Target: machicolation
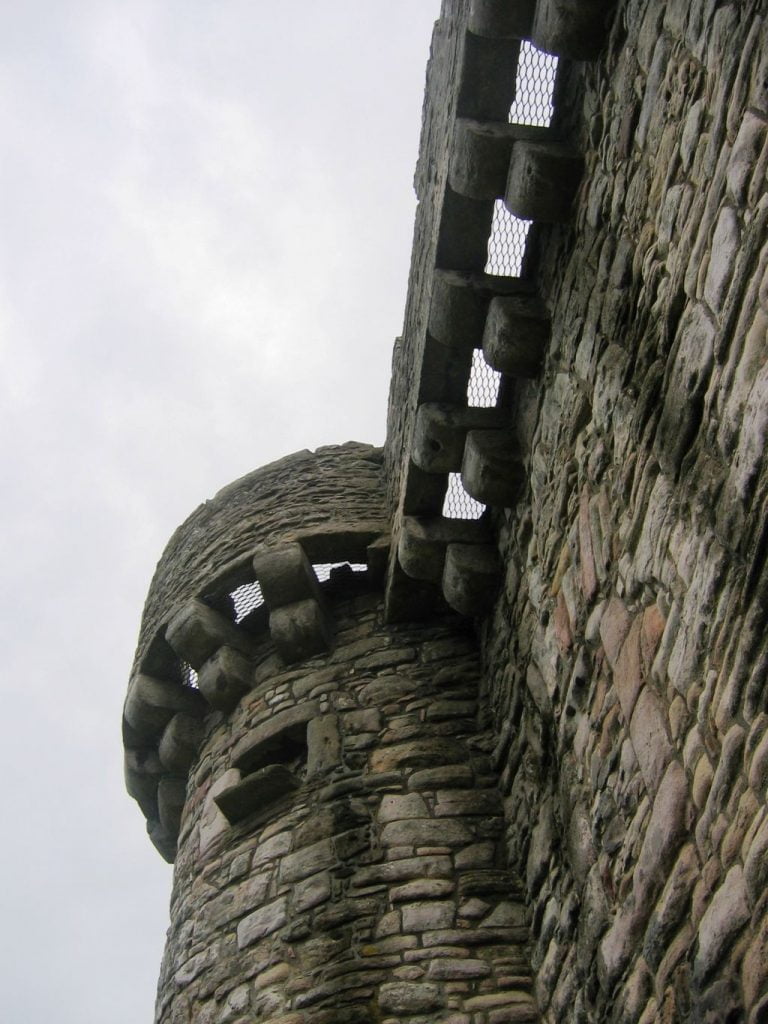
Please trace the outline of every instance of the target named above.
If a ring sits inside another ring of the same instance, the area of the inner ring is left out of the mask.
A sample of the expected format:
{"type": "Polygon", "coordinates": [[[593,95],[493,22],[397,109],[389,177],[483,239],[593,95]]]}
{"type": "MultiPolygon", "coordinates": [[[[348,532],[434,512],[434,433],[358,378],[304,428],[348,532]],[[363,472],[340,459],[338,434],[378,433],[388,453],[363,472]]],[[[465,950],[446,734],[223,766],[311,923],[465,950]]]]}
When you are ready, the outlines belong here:
{"type": "Polygon", "coordinates": [[[768,8],[756,0],[444,0],[432,41],[416,180],[418,208],[403,334],[395,347],[385,448],[353,443],[297,453],[238,480],[197,509],[171,538],[150,587],[124,712],[126,781],[160,853],[175,864],[171,922],[156,1004],[158,1024],[505,1024],[515,1022],[766,1024],[768,1017],[768,472],[764,455],[768,421],[768,8]]]}

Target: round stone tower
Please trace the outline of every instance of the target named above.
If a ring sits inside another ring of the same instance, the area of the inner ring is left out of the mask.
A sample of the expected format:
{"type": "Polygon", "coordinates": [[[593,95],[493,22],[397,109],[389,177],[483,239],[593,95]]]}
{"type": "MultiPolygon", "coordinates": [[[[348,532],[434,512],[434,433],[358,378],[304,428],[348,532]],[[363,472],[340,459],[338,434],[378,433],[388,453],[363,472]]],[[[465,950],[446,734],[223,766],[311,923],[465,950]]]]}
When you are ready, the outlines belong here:
{"type": "Polygon", "coordinates": [[[126,777],[160,852],[175,864],[170,928],[158,994],[157,1021],[202,1024],[260,1021],[284,1024],[361,1024],[389,1019],[461,1024],[503,1007],[519,1021],[536,1019],[530,992],[525,911],[515,881],[504,868],[503,821],[487,715],[483,713],[477,645],[464,620],[447,611],[424,625],[387,625],[383,612],[383,577],[388,546],[380,450],[357,443],[293,455],[235,482],[197,510],[175,534],[162,558],[150,590],[125,711],[126,777]]]}

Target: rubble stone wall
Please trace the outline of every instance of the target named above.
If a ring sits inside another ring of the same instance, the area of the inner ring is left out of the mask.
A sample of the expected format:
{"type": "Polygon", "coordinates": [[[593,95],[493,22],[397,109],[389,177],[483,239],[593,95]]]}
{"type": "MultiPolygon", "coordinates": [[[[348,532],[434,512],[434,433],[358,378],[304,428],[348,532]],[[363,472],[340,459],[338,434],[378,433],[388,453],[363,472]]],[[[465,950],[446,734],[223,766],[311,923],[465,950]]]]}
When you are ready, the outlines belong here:
{"type": "Polygon", "coordinates": [[[536,996],[546,1021],[765,1021],[768,1017],[768,744],[766,592],[768,369],[767,218],[768,35],[764,4],[669,3],[633,0],[618,5],[607,52],[593,65],[576,70],[583,103],[579,116],[587,169],[572,223],[539,234],[538,284],[552,315],[552,335],[538,395],[526,497],[516,509],[495,514],[505,571],[503,593],[482,631],[496,722],[508,750],[503,777],[511,860],[525,878],[533,917],[536,996]]]}
{"type": "Polygon", "coordinates": [[[527,914],[518,880],[505,869],[502,809],[491,755],[494,743],[479,686],[480,668],[476,640],[461,621],[428,628],[383,626],[381,599],[369,595],[336,607],[336,652],[292,669],[276,668],[273,657],[256,669],[253,688],[229,717],[212,716],[189,783],[176,860],[169,934],[159,992],[158,1021],[209,1024],[263,1020],[283,1024],[361,1024],[408,1019],[456,1024],[536,1020],[528,958],[527,914]],[[269,748],[265,758],[286,760],[296,786],[283,792],[266,781],[261,790],[262,805],[231,825],[214,800],[242,779],[236,765],[258,764],[258,738],[292,724],[293,745],[269,748]],[[296,722],[305,728],[305,750],[296,737],[296,722]]]}

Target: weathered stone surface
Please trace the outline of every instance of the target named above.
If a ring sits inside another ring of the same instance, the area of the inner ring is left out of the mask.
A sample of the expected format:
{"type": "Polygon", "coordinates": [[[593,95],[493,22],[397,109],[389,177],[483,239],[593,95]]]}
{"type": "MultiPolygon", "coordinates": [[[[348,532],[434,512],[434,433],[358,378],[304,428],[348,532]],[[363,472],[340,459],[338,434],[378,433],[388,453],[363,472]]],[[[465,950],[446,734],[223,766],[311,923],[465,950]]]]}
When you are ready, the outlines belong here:
{"type": "Polygon", "coordinates": [[[317,578],[301,545],[294,542],[272,546],[262,545],[253,553],[253,567],[262,590],[266,604],[271,609],[312,598],[319,601],[320,593],[317,578]]]}
{"type": "Polygon", "coordinates": [[[611,6],[611,0],[538,0],[531,31],[531,39],[537,47],[550,53],[576,60],[590,60],[596,57],[605,43],[607,14],[611,6]]]}
{"type": "Polygon", "coordinates": [[[177,654],[197,670],[222,646],[227,646],[244,654],[250,654],[253,650],[253,643],[250,637],[227,618],[197,599],[193,599],[186,604],[171,618],[165,633],[167,641],[177,654]]]}
{"type": "Polygon", "coordinates": [[[291,761],[307,748],[306,733],[308,723],[319,714],[319,705],[314,702],[306,702],[279,712],[245,735],[233,748],[231,758],[234,765],[243,771],[250,772],[269,763],[291,761]]]}
{"type": "Polygon", "coordinates": [[[248,659],[232,648],[224,646],[220,648],[201,666],[198,676],[198,689],[212,708],[228,712],[235,706],[252,685],[253,669],[248,659]]]}
{"type": "Polygon", "coordinates": [[[165,769],[172,772],[185,772],[192,765],[204,735],[204,725],[198,718],[180,712],[172,718],[166,727],[161,738],[158,750],[160,760],[165,769]]]}
{"type": "Polygon", "coordinates": [[[546,142],[550,136],[549,130],[535,126],[476,121],[466,118],[458,118],[455,123],[449,170],[449,185],[458,194],[479,200],[500,198],[504,195],[512,150],[517,141],[535,141],[546,142]]]}
{"type": "Polygon", "coordinates": [[[340,764],[341,756],[341,737],[338,716],[327,714],[311,720],[307,727],[307,744],[308,748],[307,767],[307,773],[310,778],[331,771],[340,764]]]}
{"type": "Polygon", "coordinates": [[[516,38],[527,38],[532,24],[536,0],[522,0],[511,5],[502,0],[472,0],[470,10],[468,26],[470,31],[476,35],[492,37],[508,36],[516,38]]]}
{"type": "Polygon", "coordinates": [[[461,479],[467,493],[482,503],[501,508],[513,507],[526,483],[526,476],[516,435],[510,430],[471,430],[467,433],[461,469],[461,479]]]}
{"type": "Polygon", "coordinates": [[[271,610],[269,618],[270,633],[280,656],[288,664],[306,659],[314,655],[323,653],[330,648],[332,640],[329,620],[322,606],[313,597],[271,610]]]}
{"type": "Polygon", "coordinates": [[[496,408],[471,408],[451,406],[443,403],[423,403],[418,410],[413,442],[412,457],[415,463],[428,473],[442,473],[460,470],[467,431],[473,429],[499,429],[509,426],[509,415],[505,410],[496,408]]]}
{"type": "Polygon", "coordinates": [[[215,798],[216,804],[231,823],[235,823],[254,813],[263,811],[273,803],[299,787],[299,779],[286,766],[279,765],[270,765],[257,770],[229,788],[222,791],[215,798]]]}
{"type": "Polygon", "coordinates": [[[550,323],[548,313],[539,299],[533,296],[498,296],[491,300],[483,331],[482,348],[487,363],[496,370],[516,377],[533,378],[538,376],[550,334],[550,323]]]}
{"type": "Polygon", "coordinates": [[[501,565],[497,550],[491,545],[480,545],[451,543],[447,546],[442,581],[443,592],[448,604],[462,615],[473,617],[481,615],[491,606],[497,595],[501,574],[501,565]]]}
{"type": "Polygon", "coordinates": [[[287,914],[287,900],[284,896],[260,908],[243,919],[237,926],[237,940],[238,948],[244,949],[280,928],[286,922],[287,914]]]}
{"type": "Polygon", "coordinates": [[[583,161],[579,155],[561,145],[553,143],[525,142],[520,141],[513,147],[504,197],[505,206],[518,218],[548,222],[560,222],[568,218],[583,169],[583,161]]]}
{"type": "Polygon", "coordinates": [[[406,573],[416,579],[442,580],[446,550],[449,543],[484,545],[490,540],[487,528],[477,521],[451,520],[445,518],[427,519],[409,516],[404,519],[398,549],[399,561],[406,573]]]}
{"type": "Polygon", "coordinates": [[[192,715],[203,715],[206,705],[197,691],[169,681],[157,679],[144,675],[137,675],[131,680],[124,709],[125,719],[139,737],[154,738],[159,736],[173,716],[177,713],[184,713],[192,715]]]}

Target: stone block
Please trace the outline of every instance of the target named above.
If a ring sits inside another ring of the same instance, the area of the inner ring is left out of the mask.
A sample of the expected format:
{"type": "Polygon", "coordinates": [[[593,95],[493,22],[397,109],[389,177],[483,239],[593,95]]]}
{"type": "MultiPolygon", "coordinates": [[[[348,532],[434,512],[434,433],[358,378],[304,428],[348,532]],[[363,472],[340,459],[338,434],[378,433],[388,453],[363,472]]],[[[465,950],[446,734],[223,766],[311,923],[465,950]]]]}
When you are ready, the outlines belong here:
{"type": "Polygon", "coordinates": [[[466,761],[466,752],[461,744],[447,738],[437,737],[425,737],[417,740],[380,747],[371,753],[369,767],[371,773],[380,774],[405,768],[423,768],[446,765],[453,765],[466,761]]]}
{"type": "Polygon", "coordinates": [[[597,57],[604,45],[607,35],[607,23],[609,11],[613,5],[613,0],[538,0],[532,26],[530,38],[536,47],[549,53],[575,60],[591,60],[597,57]]]}
{"type": "Polygon", "coordinates": [[[439,269],[470,272],[483,270],[487,260],[487,244],[492,222],[494,200],[475,200],[456,193],[447,184],[444,196],[438,238],[436,264],[439,269]]]}
{"type": "Polygon", "coordinates": [[[406,516],[403,520],[398,546],[398,556],[400,564],[407,575],[416,579],[435,581],[442,580],[446,548],[449,543],[476,544],[481,545],[489,542],[489,531],[485,524],[479,522],[450,519],[442,517],[430,519],[406,516]]]}
{"type": "Polygon", "coordinates": [[[520,46],[518,39],[495,36],[487,38],[469,32],[465,34],[463,58],[457,106],[457,116],[487,121],[505,122],[514,96],[518,57],[520,46]]]}
{"type": "Polygon", "coordinates": [[[379,996],[379,1007],[386,1012],[409,1015],[410,1014],[427,1012],[441,1007],[442,1001],[439,985],[432,983],[388,982],[380,985],[379,996]]]}
{"type": "Polygon", "coordinates": [[[133,749],[127,748],[124,752],[124,776],[126,788],[130,796],[137,801],[145,817],[157,819],[158,815],[157,804],[157,792],[158,782],[163,770],[157,751],[153,748],[141,749],[133,749]]]}
{"type": "Polygon", "coordinates": [[[338,715],[326,714],[309,721],[307,728],[307,777],[311,778],[331,771],[341,763],[341,738],[338,715]]]}
{"type": "Polygon", "coordinates": [[[330,625],[324,610],[314,597],[274,609],[270,614],[269,622],[270,632],[278,653],[287,665],[328,651],[332,641],[330,625]]]}
{"type": "Polygon", "coordinates": [[[200,692],[210,705],[217,710],[228,711],[232,710],[252,685],[253,669],[251,663],[241,654],[229,646],[220,647],[201,667],[198,676],[198,687],[200,692]]]}
{"type": "Polygon", "coordinates": [[[490,301],[482,338],[482,349],[487,363],[496,370],[515,377],[532,379],[539,376],[543,359],[550,337],[550,320],[549,315],[541,300],[534,296],[497,296],[490,301]]]}
{"type": "Polygon", "coordinates": [[[522,219],[551,223],[563,222],[569,218],[574,197],[582,176],[583,161],[580,155],[562,145],[553,143],[519,142],[513,147],[504,201],[507,208],[512,214],[522,219]]]}
{"type": "Polygon", "coordinates": [[[709,977],[721,958],[730,948],[735,937],[749,920],[751,915],[741,865],[730,868],[723,883],[714,895],[701,920],[698,931],[698,947],[694,964],[694,976],[700,983],[709,977]]]}
{"type": "Polygon", "coordinates": [[[287,794],[298,788],[300,781],[296,775],[283,765],[273,764],[260,769],[219,793],[214,798],[217,805],[229,822],[233,824],[257,812],[265,809],[287,794]]]}
{"type": "Polygon", "coordinates": [[[190,664],[193,668],[198,669],[212,656],[219,647],[228,646],[244,654],[253,653],[254,646],[252,638],[223,615],[209,607],[200,599],[191,599],[171,619],[166,629],[166,639],[179,657],[190,664]]]}
{"type": "Polygon", "coordinates": [[[177,683],[140,674],[133,677],[130,683],[124,709],[125,720],[138,737],[145,740],[159,737],[167,724],[175,714],[181,712],[192,715],[201,716],[205,713],[206,705],[200,694],[195,690],[177,683]]]}
{"type": "Polygon", "coordinates": [[[499,408],[479,408],[449,405],[445,403],[431,402],[420,405],[416,418],[411,455],[415,464],[428,473],[445,473],[461,470],[466,435],[469,429],[500,429],[510,426],[510,411],[499,408]]]}
{"type": "Polygon", "coordinates": [[[159,744],[159,758],[162,764],[167,771],[182,773],[189,769],[194,760],[205,733],[205,727],[199,719],[183,713],[178,713],[170,721],[164,731],[159,744]]]}
{"type": "Polygon", "coordinates": [[[265,602],[270,610],[310,598],[320,599],[319,583],[312,567],[301,545],[297,543],[283,543],[276,545],[262,545],[253,553],[253,567],[262,590],[265,602]]]}
{"type": "Polygon", "coordinates": [[[242,950],[271,934],[281,927],[287,919],[287,897],[283,896],[259,909],[241,920],[237,928],[237,940],[238,948],[242,950]]]}
{"type": "Polygon", "coordinates": [[[450,187],[459,194],[477,200],[503,198],[513,146],[520,140],[545,142],[552,136],[548,128],[514,124],[476,121],[466,118],[458,118],[455,123],[450,157],[449,176],[450,187]]]}
{"type": "Polygon", "coordinates": [[[407,516],[439,516],[442,510],[448,482],[446,476],[432,473],[427,473],[409,459],[403,499],[403,513],[407,516]]]}
{"type": "Polygon", "coordinates": [[[286,763],[301,755],[307,746],[307,724],[319,714],[319,705],[314,702],[308,702],[276,713],[246,734],[233,748],[231,756],[232,763],[243,772],[251,772],[270,763],[286,763]]]}
{"type": "Polygon", "coordinates": [[[436,270],[433,279],[428,328],[432,337],[441,344],[453,348],[471,350],[480,346],[491,294],[474,286],[472,275],[446,270],[436,270]]]}
{"type": "Polygon", "coordinates": [[[499,508],[510,508],[514,506],[524,489],[527,478],[515,432],[511,430],[469,430],[466,436],[461,472],[461,477],[465,490],[475,499],[487,505],[499,508]]]}
{"type": "Polygon", "coordinates": [[[176,855],[177,841],[177,833],[168,831],[158,819],[149,819],[147,822],[147,832],[151,841],[166,862],[173,864],[176,855]]]}
{"type": "Polygon", "coordinates": [[[485,614],[495,601],[501,579],[501,565],[497,550],[494,545],[476,545],[452,543],[447,546],[442,582],[443,593],[447,602],[453,609],[466,616],[475,617],[485,614]]]}
{"type": "Polygon", "coordinates": [[[507,37],[523,39],[529,37],[533,21],[536,0],[515,0],[514,4],[506,0],[472,0],[468,24],[470,32],[476,35],[492,38],[507,37]]]}
{"type": "Polygon", "coordinates": [[[171,775],[165,775],[160,778],[158,786],[158,809],[160,823],[169,835],[178,835],[182,813],[186,797],[186,790],[187,786],[186,779],[171,775]]]}

